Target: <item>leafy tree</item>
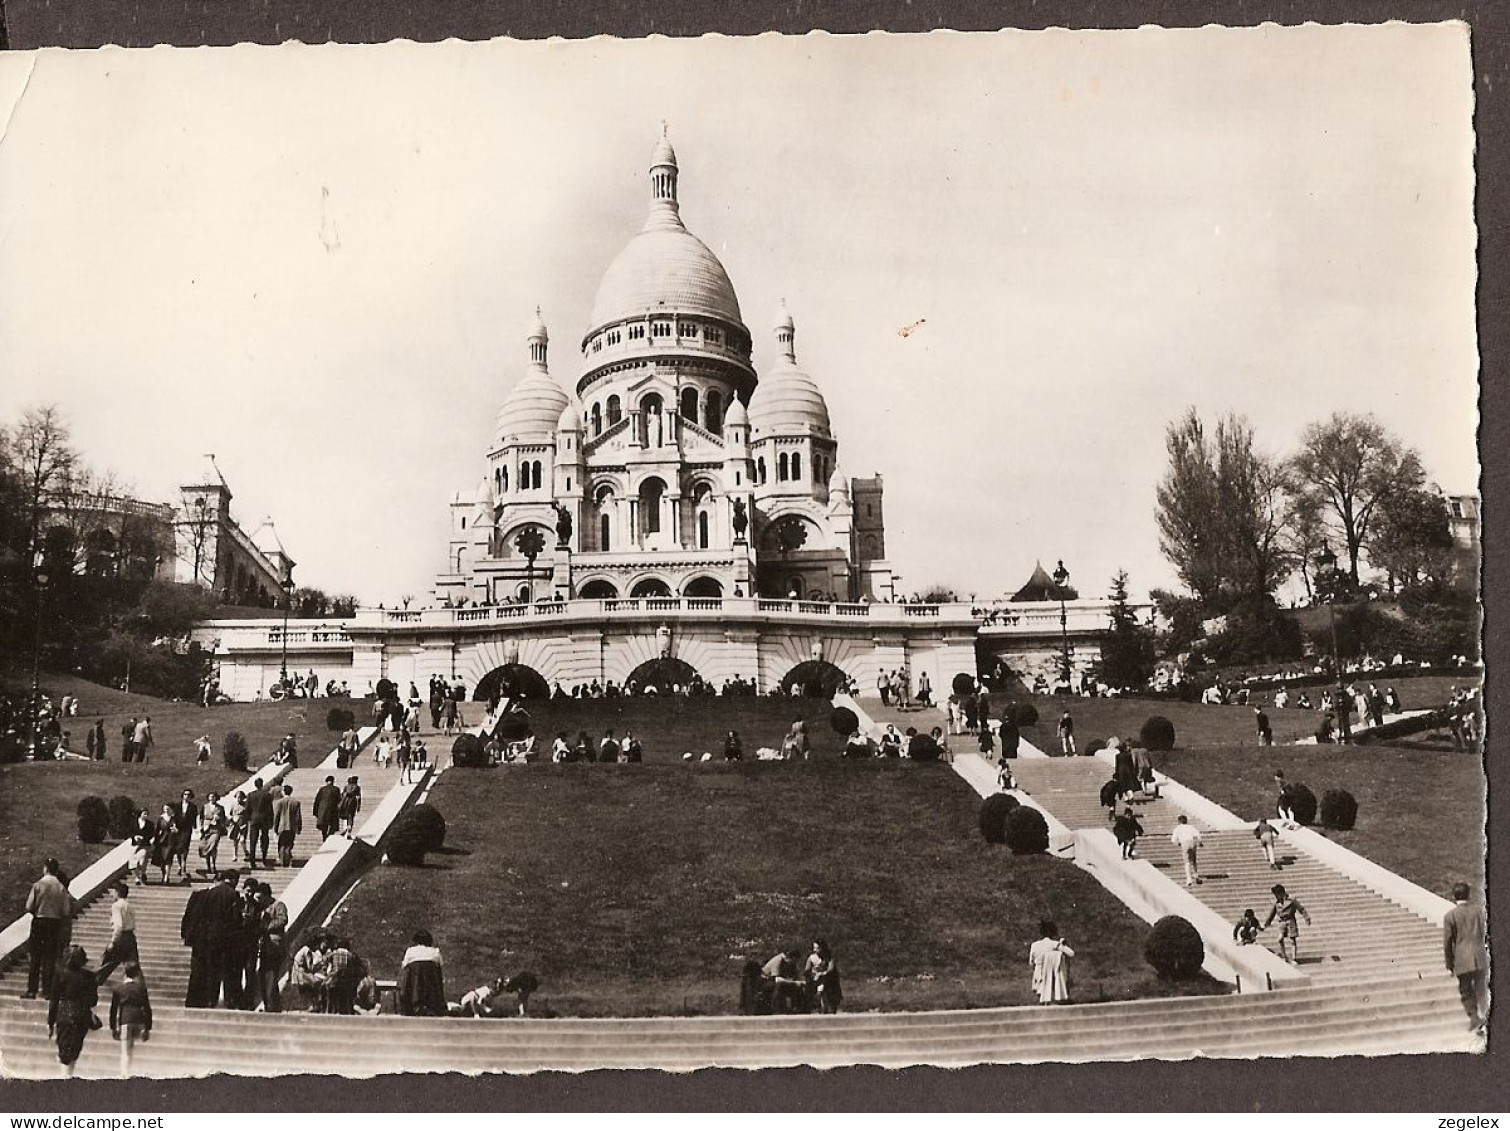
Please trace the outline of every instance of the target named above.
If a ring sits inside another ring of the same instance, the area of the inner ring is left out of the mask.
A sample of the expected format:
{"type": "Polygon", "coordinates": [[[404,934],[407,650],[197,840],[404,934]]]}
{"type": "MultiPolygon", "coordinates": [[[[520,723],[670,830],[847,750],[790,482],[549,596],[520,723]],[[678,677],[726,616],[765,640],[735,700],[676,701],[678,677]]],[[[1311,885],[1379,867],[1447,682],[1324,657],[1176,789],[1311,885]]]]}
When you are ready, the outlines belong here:
{"type": "Polygon", "coordinates": [[[1219,420],[1212,437],[1193,408],[1166,430],[1169,467],[1158,488],[1156,517],[1161,549],[1187,587],[1210,612],[1224,612],[1238,602],[1272,594],[1290,570],[1293,562],[1283,539],[1286,516],[1286,480],[1284,466],[1255,448],[1252,429],[1243,416],[1230,415],[1219,420]]]}
{"type": "Polygon", "coordinates": [[[1133,689],[1145,687],[1154,672],[1154,644],[1151,630],[1138,623],[1137,616],[1128,603],[1128,576],[1125,570],[1119,570],[1112,578],[1110,620],[1110,629],[1101,646],[1100,676],[1109,686],[1133,689]]]}
{"type": "Polygon", "coordinates": [[[1419,456],[1372,417],[1335,412],[1327,421],[1309,425],[1302,436],[1300,449],[1290,462],[1297,490],[1309,497],[1327,529],[1346,549],[1349,576],[1355,588],[1359,583],[1359,560],[1388,501],[1422,488],[1425,477],[1419,456]]]}
{"type": "Polygon", "coordinates": [[[1409,589],[1422,585],[1444,582],[1452,573],[1455,551],[1447,502],[1438,491],[1412,487],[1383,498],[1366,547],[1371,564],[1387,573],[1389,592],[1394,593],[1397,587],[1409,589]]]}

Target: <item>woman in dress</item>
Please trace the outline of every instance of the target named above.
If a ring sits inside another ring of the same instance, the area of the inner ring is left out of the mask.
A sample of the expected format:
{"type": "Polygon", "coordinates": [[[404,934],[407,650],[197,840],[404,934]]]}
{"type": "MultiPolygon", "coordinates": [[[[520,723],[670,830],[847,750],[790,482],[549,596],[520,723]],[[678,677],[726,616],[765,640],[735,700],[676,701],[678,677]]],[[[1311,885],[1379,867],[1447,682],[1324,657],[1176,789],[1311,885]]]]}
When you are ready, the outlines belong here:
{"type": "Polygon", "coordinates": [[[218,878],[218,864],[217,859],[218,847],[226,829],[226,818],[218,793],[210,792],[200,816],[199,843],[199,853],[204,860],[204,871],[213,879],[218,878]]]}
{"type": "Polygon", "coordinates": [[[350,776],[342,790],[339,801],[338,808],[340,827],[339,831],[349,838],[354,835],[355,822],[362,805],[362,794],[358,777],[350,776]]]}
{"type": "Polygon", "coordinates": [[[97,981],[94,973],[87,969],[87,956],[82,947],[72,947],[69,951],[64,970],[55,981],[48,1013],[49,1038],[55,1038],[64,1078],[71,1077],[87,1036],[91,1029],[102,1026],[92,1011],[98,1003],[97,981]]]}
{"type": "Polygon", "coordinates": [[[233,852],[233,862],[240,860],[242,847],[245,839],[246,829],[245,797],[243,791],[237,791],[222,803],[226,816],[227,830],[233,852]]]}
{"type": "Polygon", "coordinates": [[[837,961],[825,940],[817,939],[813,945],[812,952],[807,959],[805,972],[808,981],[811,998],[819,1013],[828,1014],[838,1013],[843,998],[837,961]]]}
{"type": "Polygon", "coordinates": [[[173,859],[178,839],[178,829],[172,806],[164,805],[161,813],[155,825],[151,850],[151,863],[160,868],[160,884],[167,884],[169,868],[173,859]]]}
{"type": "Polygon", "coordinates": [[[135,827],[130,838],[132,853],[129,867],[136,877],[138,884],[145,884],[145,872],[151,854],[155,836],[155,827],[146,809],[140,809],[137,815],[135,827]]]}
{"type": "Polygon", "coordinates": [[[1052,921],[1040,921],[1040,937],[1030,948],[1030,966],[1032,973],[1032,987],[1043,1005],[1069,1002],[1069,960],[1075,953],[1058,934],[1057,927],[1052,921]]]}

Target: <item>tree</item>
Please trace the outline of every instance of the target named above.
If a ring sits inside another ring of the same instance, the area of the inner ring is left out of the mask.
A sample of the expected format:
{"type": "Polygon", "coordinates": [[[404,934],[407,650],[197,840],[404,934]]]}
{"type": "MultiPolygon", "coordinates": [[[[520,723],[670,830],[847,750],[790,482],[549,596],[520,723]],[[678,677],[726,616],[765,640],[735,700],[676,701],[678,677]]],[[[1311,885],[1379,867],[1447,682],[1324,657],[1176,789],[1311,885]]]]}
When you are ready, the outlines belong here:
{"type": "Polygon", "coordinates": [[[53,496],[66,492],[78,462],[65,421],[55,405],[41,405],[27,410],[11,436],[11,463],[18,478],[26,517],[27,529],[24,556],[28,563],[33,562],[42,547],[42,519],[53,496]]]}
{"type": "Polygon", "coordinates": [[[1300,448],[1290,462],[1297,489],[1309,497],[1327,529],[1346,549],[1349,575],[1354,586],[1359,584],[1359,561],[1382,509],[1392,497],[1421,489],[1426,478],[1418,455],[1382,426],[1374,417],[1335,413],[1325,422],[1309,424],[1302,436],[1300,448]]]}
{"type": "Polygon", "coordinates": [[[1242,416],[1230,415],[1219,420],[1213,437],[1208,438],[1204,424],[1192,408],[1165,432],[1170,464],[1157,490],[1157,518],[1161,550],[1205,609],[1220,613],[1238,603],[1272,594],[1292,568],[1292,557],[1284,542],[1287,484],[1283,464],[1255,448],[1252,428],[1242,416]]]}
{"type": "Polygon", "coordinates": [[[1128,576],[1125,570],[1119,570],[1112,580],[1110,619],[1110,629],[1101,646],[1100,678],[1111,687],[1138,689],[1146,686],[1154,671],[1154,645],[1151,631],[1140,623],[1128,603],[1128,576]]]}
{"type": "Polygon", "coordinates": [[[1382,500],[1366,547],[1371,564],[1386,572],[1390,593],[1398,588],[1412,589],[1422,585],[1438,585],[1446,581],[1453,569],[1455,546],[1451,533],[1448,504],[1439,492],[1421,487],[1396,492],[1382,500]]]}

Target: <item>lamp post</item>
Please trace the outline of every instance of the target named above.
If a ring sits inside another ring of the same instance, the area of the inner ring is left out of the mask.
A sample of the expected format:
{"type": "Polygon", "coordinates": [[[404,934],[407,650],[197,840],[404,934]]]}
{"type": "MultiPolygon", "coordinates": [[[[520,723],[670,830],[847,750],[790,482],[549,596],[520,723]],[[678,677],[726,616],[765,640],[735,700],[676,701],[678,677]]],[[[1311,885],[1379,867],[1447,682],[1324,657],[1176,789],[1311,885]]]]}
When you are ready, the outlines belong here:
{"type": "Polygon", "coordinates": [[[1325,543],[1315,558],[1319,590],[1324,576],[1327,580],[1325,592],[1329,617],[1333,664],[1337,687],[1335,703],[1338,723],[1338,742],[1345,745],[1350,739],[1349,709],[1346,700],[1337,631],[1335,603],[1339,582],[1338,559],[1325,543]]]}
{"type": "Polygon", "coordinates": [[[1062,677],[1065,684],[1073,689],[1071,681],[1072,672],[1067,629],[1067,614],[1065,586],[1070,575],[1061,558],[1052,576],[1061,607],[1060,619],[1062,642],[1062,677]]]}
{"type": "Polygon", "coordinates": [[[34,559],[32,572],[33,580],[35,619],[31,693],[28,706],[28,718],[29,734],[28,751],[31,758],[36,759],[38,744],[38,717],[40,709],[40,656],[42,644],[43,602],[48,575],[42,554],[39,550],[34,559]]]}
{"type": "Polygon", "coordinates": [[[293,584],[290,572],[286,568],[280,586],[284,592],[283,625],[280,641],[281,645],[280,677],[285,693],[291,692],[287,667],[287,658],[288,625],[291,603],[291,596],[293,584]]]}

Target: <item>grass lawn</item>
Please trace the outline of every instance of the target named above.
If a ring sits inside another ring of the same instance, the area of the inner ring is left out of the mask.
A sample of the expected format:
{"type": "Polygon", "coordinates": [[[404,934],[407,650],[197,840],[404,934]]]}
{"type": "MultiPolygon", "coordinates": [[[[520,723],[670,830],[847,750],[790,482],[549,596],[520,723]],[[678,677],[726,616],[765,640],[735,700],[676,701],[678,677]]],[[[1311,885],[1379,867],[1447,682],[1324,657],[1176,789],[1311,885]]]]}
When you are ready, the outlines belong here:
{"type": "Polygon", "coordinates": [[[362,721],[367,707],[361,700],[325,700],[223,705],[208,709],[126,693],[72,677],[43,675],[42,688],[55,702],[66,693],[80,698],[80,714],[68,720],[72,748],[83,752],[85,730],[103,717],[107,739],[107,760],[102,763],[69,761],[0,765],[0,925],[7,924],[23,911],[25,895],[47,856],[55,854],[71,876],[112,848],[113,842],[89,846],[78,842],[75,813],[78,801],[91,793],[107,800],[121,793],[156,812],[162,803],[175,801],[186,786],[200,795],[244,780],[245,774],[225,771],[220,754],[226,732],[238,731],[247,739],[254,766],[264,765],[285,733],[294,733],[305,765],[325,757],[336,740],[325,728],[325,714],[332,705],[350,706],[362,721]],[[147,765],[121,763],[121,727],[130,716],[151,715],[155,743],[147,765]],[[195,769],[193,740],[208,732],[216,755],[207,769],[195,769]]]}
{"type": "Polygon", "coordinates": [[[1282,769],[1289,781],[1308,785],[1319,799],[1328,788],[1346,789],[1359,800],[1358,827],[1346,832],[1319,830],[1340,844],[1445,897],[1455,881],[1467,882],[1482,890],[1486,785],[1480,759],[1471,754],[1380,745],[1365,747],[1277,747],[1267,750],[1181,750],[1155,755],[1158,766],[1176,780],[1247,819],[1273,813],[1273,771],[1282,769]]]}
{"type": "Polygon", "coordinates": [[[983,845],[976,826],[979,798],[942,764],[832,760],[801,763],[610,766],[577,764],[447,771],[430,798],[448,821],[447,851],[422,868],[380,867],[358,885],[334,921],[383,976],[393,976],[412,931],[430,928],[445,956],[448,995],[453,998],[494,976],[530,968],[543,979],[538,1004],[562,1016],[735,1013],[744,960],[764,961],[780,948],[826,937],[842,963],[847,1010],[905,1010],[1029,1003],[1027,955],[1040,916],[1052,916],[1076,950],[1071,983],[1077,1001],[1216,991],[1206,979],[1176,987],[1159,983],[1141,957],[1147,926],[1073,865],[1046,857],[1013,857],[1004,847],[983,845]]]}
{"type": "MultiPolygon", "coordinates": [[[[1077,741],[1081,747],[1093,739],[1136,736],[1145,720],[1153,715],[1163,715],[1175,725],[1177,748],[1259,747],[1252,706],[1214,705],[1135,697],[1095,699],[1030,695],[1017,697],[1017,702],[1031,702],[1040,714],[1038,726],[1024,729],[1024,737],[1047,752],[1058,753],[1057,720],[1066,707],[1074,718],[1077,741]]],[[[1277,744],[1293,743],[1297,739],[1313,735],[1323,716],[1317,711],[1290,707],[1282,709],[1271,707],[1273,692],[1256,692],[1251,703],[1264,705],[1277,744]]],[[[1387,684],[1396,688],[1405,710],[1445,705],[1451,688],[1467,685],[1462,677],[1420,676],[1387,684]]],[[[1005,697],[992,695],[992,713],[999,716],[1007,701],[1005,697]]],[[[1321,688],[1309,688],[1313,700],[1319,702],[1321,688]]]]}
{"type": "Polygon", "coordinates": [[[203,770],[166,762],[142,765],[107,762],[48,761],[0,766],[0,925],[7,925],[24,912],[25,898],[48,856],[57,856],[66,873],[73,876],[116,845],[113,839],[100,844],[83,844],[78,839],[75,812],[79,800],[92,794],[108,801],[118,795],[128,796],[155,816],[163,804],[177,801],[184,788],[192,788],[201,800],[209,790],[223,791],[246,777],[215,763],[203,770]]]}
{"type": "MultiPolygon", "coordinates": [[[[820,757],[840,754],[844,742],[828,724],[833,705],[821,699],[667,697],[659,698],[561,699],[524,702],[545,757],[557,732],[566,731],[572,743],[584,728],[596,744],[611,726],[619,739],[628,729],[640,739],[646,762],[678,762],[685,751],[710,752],[720,761],[728,729],[738,730],[747,759],[753,760],[759,747],[778,749],[793,720],[805,719],[812,753],[820,757]]],[[[480,722],[480,704],[469,704],[468,718],[480,722]]]]}

